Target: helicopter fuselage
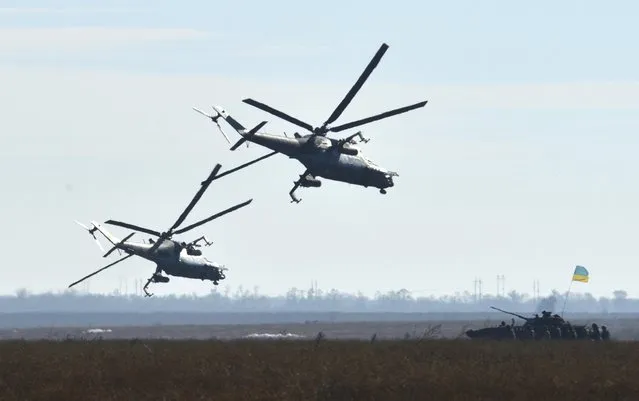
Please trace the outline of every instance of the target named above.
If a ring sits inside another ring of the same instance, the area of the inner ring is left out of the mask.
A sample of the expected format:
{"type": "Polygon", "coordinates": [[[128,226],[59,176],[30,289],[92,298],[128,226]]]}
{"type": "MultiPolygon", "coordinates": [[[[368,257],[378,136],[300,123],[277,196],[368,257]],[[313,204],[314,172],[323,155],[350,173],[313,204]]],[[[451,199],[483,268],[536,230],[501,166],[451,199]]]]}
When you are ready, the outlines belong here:
{"type": "Polygon", "coordinates": [[[208,280],[216,282],[225,278],[222,272],[222,267],[212,262],[202,255],[199,250],[195,250],[195,255],[189,254],[189,251],[178,243],[171,240],[165,240],[152,254],[148,253],[153,244],[127,242],[117,247],[128,253],[134,254],[155,263],[160,270],[171,276],[195,279],[208,280]]]}
{"type": "MultiPolygon", "coordinates": [[[[321,177],[332,180],[368,187],[373,187],[382,189],[394,186],[393,178],[397,173],[381,168],[363,156],[359,149],[347,144],[344,151],[339,150],[338,141],[327,137],[310,135],[294,138],[284,137],[270,134],[256,133],[247,140],[283,154],[299,161],[306,167],[309,173],[315,177],[321,177]]],[[[320,186],[319,181],[306,183],[312,186],[320,186]]]]}

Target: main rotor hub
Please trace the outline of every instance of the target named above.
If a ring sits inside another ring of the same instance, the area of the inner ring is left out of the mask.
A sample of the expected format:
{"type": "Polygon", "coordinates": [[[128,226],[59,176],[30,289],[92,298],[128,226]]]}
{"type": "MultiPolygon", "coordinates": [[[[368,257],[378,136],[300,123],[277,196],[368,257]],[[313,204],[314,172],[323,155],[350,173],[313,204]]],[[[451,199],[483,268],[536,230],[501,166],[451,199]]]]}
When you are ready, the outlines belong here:
{"type": "Polygon", "coordinates": [[[323,126],[314,128],[313,131],[314,134],[318,135],[323,136],[328,132],[328,128],[324,125],[323,126]]]}

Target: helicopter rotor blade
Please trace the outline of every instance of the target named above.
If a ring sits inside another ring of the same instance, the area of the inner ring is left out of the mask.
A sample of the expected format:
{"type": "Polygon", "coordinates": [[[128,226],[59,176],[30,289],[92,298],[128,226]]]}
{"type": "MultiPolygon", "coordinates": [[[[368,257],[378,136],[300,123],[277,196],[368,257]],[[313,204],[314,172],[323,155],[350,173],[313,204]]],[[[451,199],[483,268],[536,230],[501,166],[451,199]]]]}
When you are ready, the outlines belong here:
{"type": "Polygon", "coordinates": [[[246,163],[232,169],[226,171],[214,177],[213,180],[216,180],[234,172],[242,169],[256,163],[265,159],[279,153],[278,151],[274,151],[265,155],[246,163]]]}
{"type": "Polygon", "coordinates": [[[94,240],[98,247],[102,252],[105,252],[104,248],[97,238],[98,237],[93,236],[94,240]]]}
{"type": "Polygon", "coordinates": [[[409,106],[407,106],[389,111],[370,117],[362,119],[341,125],[336,127],[332,127],[327,130],[333,132],[339,132],[347,129],[352,128],[366,124],[410,111],[425,106],[427,103],[427,101],[423,101],[409,106]]]}
{"type": "Polygon", "coordinates": [[[171,232],[179,226],[186,218],[193,208],[195,206],[216,176],[222,166],[218,162],[206,180],[202,182],[200,188],[191,201],[170,229],[169,232],[171,232]]]}
{"type": "Polygon", "coordinates": [[[127,223],[113,220],[108,220],[104,223],[130,229],[136,231],[142,232],[159,237],[161,233],[153,230],[147,229],[142,227],[127,223]]]}
{"type": "Polygon", "coordinates": [[[134,256],[134,254],[128,254],[128,255],[120,259],[119,259],[112,263],[88,275],[73,283],[68,286],[68,288],[70,288],[91,277],[118,263],[123,261],[128,258],[132,256],[134,256]]]}
{"type": "Polygon", "coordinates": [[[383,43],[369,63],[356,82],[323,125],[325,127],[337,120],[361,88],[381,60],[383,56],[389,47],[386,43],[383,43]]]}
{"type": "Polygon", "coordinates": [[[191,201],[175,222],[167,232],[157,233],[158,239],[147,252],[152,253],[159,248],[160,245],[174,234],[174,230],[183,222],[202,196],[211,183],[215,178],[222,166],[218,163],[206,179],[202,182],[200,188],[191,201]]]}
{"type": "Polygon", "coordinates": [[[242,207],[246,206],[251,203],[253,199],[249,199],[249,200],[236,205],[221,212],[215,214],[207,218],[197,222],[179,230],[175,231],[175,234],[180,234],[190,230],[204,224],[209,222],[226,214],[236,210],[242,207]]]}
{"type": "Polygon", "coordinates": [[[147,252],[150,254],[152,254],[155,250],[159,248],[159,247],[164,241],[168,236],[167,233],[163,233],[155,242],[152,246],[147,252]]]}
{"type": "Polygon", "coordinates": [[[282,112],[271,107],[263,103],[257,101],[250,98],[241,100],[245,103],[253,106],[274,115],[279,117],[287,121],[305,129],[313,133],[314,128],[309,124],[302,121],[282,112]]]}

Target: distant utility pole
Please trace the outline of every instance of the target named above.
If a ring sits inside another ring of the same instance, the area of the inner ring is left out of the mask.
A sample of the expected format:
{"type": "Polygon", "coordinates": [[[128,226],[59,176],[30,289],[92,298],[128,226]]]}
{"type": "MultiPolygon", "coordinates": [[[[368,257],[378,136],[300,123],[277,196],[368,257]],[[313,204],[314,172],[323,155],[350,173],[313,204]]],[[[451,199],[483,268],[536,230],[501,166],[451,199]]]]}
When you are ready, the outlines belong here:
{"type": "Polygon", "coordinates": [[[474,302],[477,303],[478,299],[478,280],[476,277],[473,282],[474,284],[474,293],[473,291],[474,302]]]}
{"type": "Polygon", "coordinates": [[[504,296],[505,298],[505,276],[503,275],[497,275],[497,291],[496,293],[497,297],[504,296]]]}
{"type": "Polygon", "coordinates": [[[475,301],[476,303],[480,301],[482,297],[482,280],[478,278],[474,278],[474,295],[475,301]]]}
{"type": "Polygon", "coordinates": [[[540,297],[539,288],[539,281],[537,280],[536,279],[533,283],[533,296],[535,300],[535,302],[538,302],[540,297]]]}
{"type": "Polygon", "coordinates": [[[502,280],[501,279],[502,287],[502,293],[504,297],[506,296],[505,285],[505,276],[503,275],[501,276],[502,280]]]}

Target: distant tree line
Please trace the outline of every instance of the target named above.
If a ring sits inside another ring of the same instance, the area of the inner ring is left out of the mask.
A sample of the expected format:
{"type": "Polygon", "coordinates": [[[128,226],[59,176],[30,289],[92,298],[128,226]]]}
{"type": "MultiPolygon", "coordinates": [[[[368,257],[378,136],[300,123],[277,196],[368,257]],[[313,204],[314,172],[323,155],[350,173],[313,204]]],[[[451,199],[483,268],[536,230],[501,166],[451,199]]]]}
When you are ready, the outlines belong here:
{"type": "MultiPolygon", "coordinates": [[[[110,294],[91,294],[69,290],[59,293],[47,293],[31,294],[25,289],[18,290],[14,296],[0,296],[0,313],[23,312],[84,312],[88,311],[121,312],[179,311],[192,312],[300,312],[395,312],[430,313],[453,312],[488,312],[490,306],[517,312],[532,313],[547,310],[561,312],[567,293],[554,290],[546,296],[537,298],[511,290],[506,296],[484,295],[479,299],[467,291],[439,297],[429,296],[417,296],[405,289],[383,293],[379,292],[372,297],[367,297],[360,293],[352,294],[341,292],[335,289],[325,291],[314,288],[304,290],[292,287],[286,294],[278,296],[261,295],[257,289],[250,291],[240,286],[233,293],[228,286],[224,292],[213,290],[207,296],[183,295],[155,296],[148,298],[138,295],[126,295],[115,291],[110,294]]],[[[630,299],[626,291],[617,290],[609,297],[595,297],[588,293],[569,293],[565,311],[576,313],[620,313],[639,312],[639,299],[630,299]]]]}

